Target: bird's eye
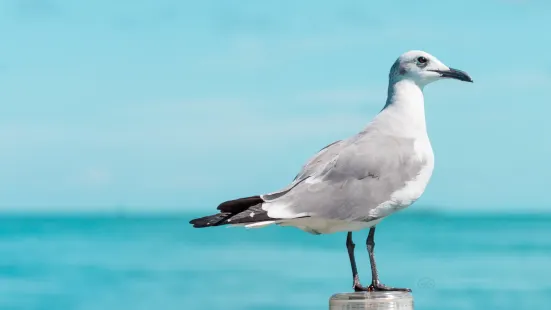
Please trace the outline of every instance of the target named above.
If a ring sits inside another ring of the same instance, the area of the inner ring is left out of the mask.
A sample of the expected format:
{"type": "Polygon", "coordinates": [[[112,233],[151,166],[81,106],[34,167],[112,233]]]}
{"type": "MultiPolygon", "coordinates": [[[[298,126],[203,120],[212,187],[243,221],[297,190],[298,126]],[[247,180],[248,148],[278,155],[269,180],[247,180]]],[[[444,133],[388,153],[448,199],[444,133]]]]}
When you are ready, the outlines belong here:
{"type": "Polygon", "coordinates": [[[421,56],[422,57],[418,57],[417,60],[419,63],[423,64],[427,62],[428,61],[425,57],[421,56]]]}

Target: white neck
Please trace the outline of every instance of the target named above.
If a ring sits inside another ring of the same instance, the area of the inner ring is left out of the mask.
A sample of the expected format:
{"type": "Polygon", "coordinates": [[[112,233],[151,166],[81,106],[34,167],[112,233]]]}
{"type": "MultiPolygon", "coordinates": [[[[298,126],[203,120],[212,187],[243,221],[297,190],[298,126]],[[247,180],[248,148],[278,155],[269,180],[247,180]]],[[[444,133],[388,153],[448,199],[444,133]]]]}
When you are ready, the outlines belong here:
{"type": "Polygon", "coordinates": [[[424,105],[424,98],[422,88],[412,81],[405,79],[403,80],[391,81],[389,85],[386,105],[373,121],[373,125],[376,125],[378,129],[388,132],[394,135],[419,137],[421,135],[426,135],[426,127],[424,105]]]}

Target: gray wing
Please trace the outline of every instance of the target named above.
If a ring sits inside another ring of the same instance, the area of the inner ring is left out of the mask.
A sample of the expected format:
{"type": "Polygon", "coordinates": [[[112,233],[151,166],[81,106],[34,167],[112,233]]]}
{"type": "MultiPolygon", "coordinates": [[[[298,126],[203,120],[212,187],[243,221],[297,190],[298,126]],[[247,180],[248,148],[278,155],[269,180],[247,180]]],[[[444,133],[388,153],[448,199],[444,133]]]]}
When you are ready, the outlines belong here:
{"type": "Polygon", "coordinates": [[[338,141],[320,152],[306,164],[291,186],[268,203],[266,207],[269,216],[275,218],[290,218],[300,216],[314,216],[330,219],[353,220],[370,220],[385,216],[393,211],[383,208],[376,208],[389,200],[393,193],[404,186],[406,182],[411,180],[418,174],[425,163],[415,156],[413,140],[384,135],[376,131],[369,131],[348,140],[338,141]]]}
{"type": "Polygon", "coordinates": [[[323,165],[336,155],[341,151],[343,146],[346,146],[346,141],[338,140],[328,145],[322,149],[305,164],[295,178],[294,181],[299,181],[305,178],[310,176],[314,173],[319,169],[320,165],[323,165]]]}
{"type": "Polygon", "coordinates": [[[274,200],[283,196],[303,181],[309,177],[315,174],[318,169],[323,165],[340,152],[343,145],[345,145],[345,140],[339,140],[332,143],[321,149],[318,153],[308,160],[299,173],[295,177],[292,183],[282,189],[278,191],[262,195],[261,194],[261,198],[265,201],[270,201],[274,200]]]}

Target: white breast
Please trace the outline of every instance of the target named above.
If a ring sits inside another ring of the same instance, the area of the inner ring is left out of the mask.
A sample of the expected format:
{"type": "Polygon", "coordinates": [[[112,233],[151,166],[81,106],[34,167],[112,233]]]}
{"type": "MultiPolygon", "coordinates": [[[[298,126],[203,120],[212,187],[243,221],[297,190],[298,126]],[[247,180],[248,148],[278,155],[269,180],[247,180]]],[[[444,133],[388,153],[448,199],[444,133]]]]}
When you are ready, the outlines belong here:
{"type": "Polygon", "coordinates": [[[410,205],[422,195],[432,175],[434,164],[434,156],[430,142],[427,136],[427,138],[417,140],[414,145],[416,155],[420,161],[425,163],[416,178],[406,183],[404,187],[393,194],[391,200],[395,201],[398,206],[403,206],[405,207],[410,205]]]}

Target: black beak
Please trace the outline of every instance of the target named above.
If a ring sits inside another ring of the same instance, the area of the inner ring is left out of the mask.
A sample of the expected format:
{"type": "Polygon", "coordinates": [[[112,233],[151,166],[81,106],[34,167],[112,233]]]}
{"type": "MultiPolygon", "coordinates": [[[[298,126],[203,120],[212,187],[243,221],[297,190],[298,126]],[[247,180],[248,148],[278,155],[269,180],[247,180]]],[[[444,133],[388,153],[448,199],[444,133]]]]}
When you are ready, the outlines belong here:
{"type": "Polygon", "coordinates": [[[443,77],[456,79],[458,80],[468,82],[473,82],[472,78],[465,72],[457,69],[449,68],[449,70],[429,70],[438,73],[443,77]]]}

